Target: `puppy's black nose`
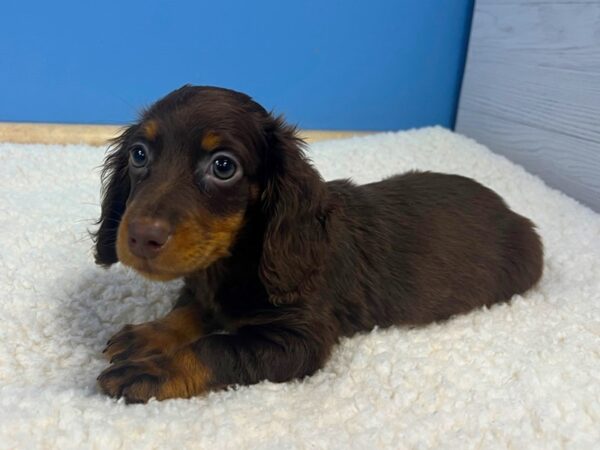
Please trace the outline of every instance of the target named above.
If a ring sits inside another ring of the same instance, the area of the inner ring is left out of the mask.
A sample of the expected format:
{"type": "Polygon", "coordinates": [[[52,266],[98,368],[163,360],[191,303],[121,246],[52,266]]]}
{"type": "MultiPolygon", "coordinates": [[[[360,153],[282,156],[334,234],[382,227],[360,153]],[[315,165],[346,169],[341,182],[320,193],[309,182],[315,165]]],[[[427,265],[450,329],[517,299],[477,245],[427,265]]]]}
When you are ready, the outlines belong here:
{"type": "Polygon", "coordinates": [[[142,258],[154,258],[159,254],[172,232],[170,225],[166,221],[159,219],[151,219],[141,218],[131,220],[128,225],[129,245],[130,251],[135,255],[142,258]]]}

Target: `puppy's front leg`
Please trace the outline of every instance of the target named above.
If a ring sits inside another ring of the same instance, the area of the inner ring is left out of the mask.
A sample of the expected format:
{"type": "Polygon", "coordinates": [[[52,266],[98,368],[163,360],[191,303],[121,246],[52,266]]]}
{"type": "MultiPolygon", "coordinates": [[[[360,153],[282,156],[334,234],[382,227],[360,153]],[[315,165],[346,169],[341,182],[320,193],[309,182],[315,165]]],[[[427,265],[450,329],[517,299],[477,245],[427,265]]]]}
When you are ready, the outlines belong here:
{"type": "Polygon", "coordinates": [[[318,338],[318,334],[308,336],[297,330],[276,329],[270,326],[254,326],[243,328],[233,335],[219,334],[206,336],[170,354],[159,355],[136,361],[127,360],[113,365],[104,371],[98,378],[99,385],[103,392],[113,397],[124,397],[128,403],[143,403],[154,397],[160,400],[179,397],[187,398],[213,390],[236,384],[244,385],[256,383],[265,379],[276,382],[281,382],[311,374],[324,364],[333,343],[324,341],[318,338]]]}
{"type": "Polygon", "coordinates": [[[111,363],[126,360],[142,359],[147,357],[164,353],[170,353],[187,344],[194,341],[203,334],[202,323],[202,311],[200,305],[195,302],[189,302],[180,306],[178,305],[168,314],[164,317],[153,321],[136,325],[127,325],[117,333],[112,336],[103,352],[111,363]]]}

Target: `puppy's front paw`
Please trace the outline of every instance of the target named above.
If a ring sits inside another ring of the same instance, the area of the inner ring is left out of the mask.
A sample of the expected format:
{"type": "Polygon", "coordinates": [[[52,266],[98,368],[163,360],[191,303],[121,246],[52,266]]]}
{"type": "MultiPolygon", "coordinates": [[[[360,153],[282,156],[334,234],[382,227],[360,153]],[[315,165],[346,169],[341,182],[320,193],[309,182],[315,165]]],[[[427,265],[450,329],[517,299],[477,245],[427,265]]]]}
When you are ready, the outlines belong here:
{"type": "Polygon", "coordinates": [[[107,395],[117,398],[123,397],[127,403],[146,403],[152,396],[160,400],[181,397],[186,398],[206,392],[208,383],[208,371],[198,361],[192,351],[185,349],[170,355],[160,355],[137,360],[127,360],[116,363],[104,370],[97,379],[99,388],[107,395]]]}
{"type": "Polygon", "coordinates": [[[182,340],[177,333],[167,328],[158,321],[134,325],[126,325],[119,332],[112,336],[103,352],[107,358],[111,363],[121,361],[142,359],[173,351],[182,345],[182,340]]]}
{"type": "Polygon", "coordinates": [[[135,361],[124,361],[113,365],[103,371],[97,379],[100,389],[109,396],[117,398],[124,397],[127,403],[144,403],[153,397],[157,397],[161,385],[165,383],[169,376],[168,370],[164,367],[165,363],[164,358],[159,356],[135,361]]]}

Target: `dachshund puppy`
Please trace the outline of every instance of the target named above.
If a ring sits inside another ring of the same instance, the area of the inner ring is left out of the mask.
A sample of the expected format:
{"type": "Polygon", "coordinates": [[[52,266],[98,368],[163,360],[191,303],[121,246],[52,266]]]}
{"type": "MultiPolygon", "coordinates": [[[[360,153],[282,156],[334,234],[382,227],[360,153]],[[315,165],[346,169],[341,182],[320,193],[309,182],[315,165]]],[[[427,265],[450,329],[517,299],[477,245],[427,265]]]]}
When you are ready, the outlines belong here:
{"type": "Polygon", "coordinates": [[[292,126],[273,116],[246,95],[221,88],[184,86],[157,102],[115,140],[104,165],[101,218],[95,235],[97,264],[107,266],[119,261],[152,280],[186,280],[172,311],[166,317],[147,323],[127,326],[111,338],[104,352],[112,364],[97,378],[102,392],[132,402],[194,396],[233,385],[248,385],[264,380],[282,382],[312,374],[323,366],[340,336],[401,324],[423,325],[506,300],[531,288],[542,275],[542,245],[531,221],[511,211],[497,194],[474,181],[461,176],[424,172],[411,172],[359,187],[348,180],[324,181],[303,155],[303,143],[292,126]]]}

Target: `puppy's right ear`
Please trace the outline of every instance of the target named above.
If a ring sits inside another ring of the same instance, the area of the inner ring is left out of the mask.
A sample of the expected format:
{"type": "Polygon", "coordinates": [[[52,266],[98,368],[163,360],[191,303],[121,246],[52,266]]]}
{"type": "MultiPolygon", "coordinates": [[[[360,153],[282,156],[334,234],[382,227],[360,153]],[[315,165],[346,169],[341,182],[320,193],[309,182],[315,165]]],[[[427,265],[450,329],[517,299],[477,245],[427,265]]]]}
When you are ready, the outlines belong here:
{"type": "Polygon", "coordinates": [[[134,127],[129,127],[119,136],[112,141],[101,173],[102,190],[101,215],[97,223],[99,227],[97,231],[91,234],[95,244],[95,260],[98,265],[109,266],[118,261],[116,250],[116,241],[118,228],[125,209],[130,190],[130,180],[128,172],[128,163],[129,157],[126,145],[134,131],[134,127]]]}

